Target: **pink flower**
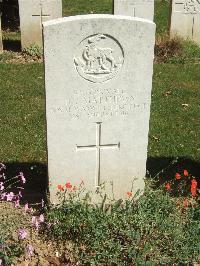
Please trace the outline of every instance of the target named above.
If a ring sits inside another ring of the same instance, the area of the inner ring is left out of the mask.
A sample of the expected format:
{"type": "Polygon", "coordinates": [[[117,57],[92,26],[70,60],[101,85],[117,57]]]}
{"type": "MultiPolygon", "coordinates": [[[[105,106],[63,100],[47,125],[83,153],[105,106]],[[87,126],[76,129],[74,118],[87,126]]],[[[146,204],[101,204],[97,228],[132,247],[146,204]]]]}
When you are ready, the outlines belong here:
{"type": "Polygon", "coordinates": [[[40,223],[44,223],[44,219],[45,221],[44,216],[42,213],[39,217],[39,221],[40,223]]]}
{"type": "Polygon", "coordinates": [[[1,170],[6,169],[6,166],[2,163],[0,163],[0,171],[3,171],[1,170]]]}
{"type": "Polygon", "coordinates": [[[19,229],[18,233],[19,239],[25,239],[27,236],[27,231],[24,229],[19,229]]]}
{"type": "Polygon", "coordinates": [[[0,191],[4,190],[4,185],[3,184],[5,183],[1,182],[0,183],[0,191]]]}
{"type": "Polygon", "coordinates": [[[22,194],[20,190],[18,193],[19,198],[20,197],[22,197],[22,194]]]}
{"type": "Polygon", "coordinates": [[[26,213],[29,209],[28,203],[27,202],[24,207],[26,213]]]}
{"type": "Polygon", "coordinates": [[[7,194],[6,193],[2,193],[1,196],[1,200],[4,200],[6,198],[7,194]]]}
{"type": "Polygon", "coordinates": [[[36,216],[33,216],[32,219],[32,224],[36,229],[37,230],[38,230],[40,225],[36,216]]]}
{"type": "Polygon", "coordinates": [[[20,172],[19,177],[20,177],[23,184],[27,183],[26,182],[26,180],[22,172],[20,172]]]}
{"type": "Polygon", "coordinates": [[[36,216],[32,216],[32,224],[35,224],[36,220],[36,216]]]}
{"type": "Polygon", "coordinates": [[[0,266],[3,265],[3,262],[1,258],[0,261],[0,266]]]}
{"type": "Polygon", "coordinates": [[[14,197],[15,196],[13,192],[9,192],[11,193],[6,194],[7,201],[12,201],[14,197]]]}
{"type": "Polygon", "coordinates": [[[14,207],[16,208],[20,206],[19,201],[19,199],[17,199],[14,203],[14,207]]]}
{"type": "Polygon", "coordinates": [[[27,245],[26,250],[29,256],[31,257],[33,254],[33,249],[32,245],[27,245]]]}

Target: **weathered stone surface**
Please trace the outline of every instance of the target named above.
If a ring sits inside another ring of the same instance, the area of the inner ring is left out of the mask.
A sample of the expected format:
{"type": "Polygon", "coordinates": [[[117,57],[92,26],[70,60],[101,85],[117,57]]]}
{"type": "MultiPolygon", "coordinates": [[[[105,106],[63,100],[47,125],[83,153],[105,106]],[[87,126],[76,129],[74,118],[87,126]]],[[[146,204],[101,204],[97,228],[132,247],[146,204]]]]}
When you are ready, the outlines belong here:
{"type": "MultiPolygon", "coordinates": [[[[70,182],[74,185],[79,185],[83,179],[86,188],[90,191],[94,192],[98,190],[100,185],[105,184],[105,191],[111,198],[114,192],[115,198],[124,198],[127,191],[143,190],[146,165],[151,95],[154,49],[155,23],[146,20],[124,16],[102,15],[87,15],[64,18],[44,23],[44,44],[45,66],[46,100],[48,155],[48,166],[49,170],[51,201],[56,201],[57,185],[70,182]]],[[[94,200],[98,201],[97,196],[94,200]]]]}
{"type": "Polygon", "coordinates": [[[114,0],[114,14],[117,15],[123,15],[137,17],[148,19],[152,21],[153,21],[154,15],[154,0],[114,0]]]}
{"type": "Polygon", "coordinates": [[[35,44],[42,47],[43,43],[42,38],[42,22],[62,17],[62,0],[19,0],[20,25],[21,31],[21,36],[22,48],[24,48],[32,45],[35,44]]]}
{"type": "Polygon", "coordinates": [[[172,3],[171,23],[170,32],[171,37],[180,36],[186,39],[188,39],[187,38],[196,42],[200,44],[200,1],[196,0],[173,0],[172,3]]]}

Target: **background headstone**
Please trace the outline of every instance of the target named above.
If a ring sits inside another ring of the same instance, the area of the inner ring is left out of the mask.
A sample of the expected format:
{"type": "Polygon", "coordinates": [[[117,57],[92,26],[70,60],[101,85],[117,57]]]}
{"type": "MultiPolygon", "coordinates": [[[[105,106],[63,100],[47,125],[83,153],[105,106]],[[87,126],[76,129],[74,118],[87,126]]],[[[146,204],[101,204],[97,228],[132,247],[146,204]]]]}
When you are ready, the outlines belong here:
{"type": "Polygon", "coordinates": [[[22,48],[23,48],[36,44],[40,46],[42,46],[42,23],[45,21],[51,20],[53,19],[62,17],[62,0],[19,0],[19,10],[20,18],[21,38],[22,48]]]}
{"type": "Polygon", "coordinates": [[[188,38],[198,43],[200,43],[200,1],[198,0],[172,0],[172,5],[171,22],[170,33],[171,37],[180,36],[186,39],[188,38]]]}
{"type": "Polygon", "coordinates": [[[2,16],[2,0],[0,0],[0,53],[4,52],[3,51],[3,47],[2,34],[1,20],[2,16]]]}
{"type": "Polygon", "coordinates": [[[95,192],[101,184],[105,183],[105,192],[112,196],[112,189],[116,198],[124,198],[127,191],[133,190],[133,192],[144,189],[144,179],[146,171],[146,164],[150,110],[153,66],[155,29],[155,24],[142,19],[109,15],[87,15],[60,19],[44,23],[44,44],[45,66],[46,100],[47,129],[48,151],[48,167],[49,171],[51,202],[56,200],[57,185],[68,182],[77,185],[83,180],[87,190],[95,192]]]}
{"type": "Polygon", "coordinates": [[[114,2],[114,14],[117,15],[123,15],[137,17],[148,19],[153,21],[154,15],[154,0],[113,0],[114,2]]]}

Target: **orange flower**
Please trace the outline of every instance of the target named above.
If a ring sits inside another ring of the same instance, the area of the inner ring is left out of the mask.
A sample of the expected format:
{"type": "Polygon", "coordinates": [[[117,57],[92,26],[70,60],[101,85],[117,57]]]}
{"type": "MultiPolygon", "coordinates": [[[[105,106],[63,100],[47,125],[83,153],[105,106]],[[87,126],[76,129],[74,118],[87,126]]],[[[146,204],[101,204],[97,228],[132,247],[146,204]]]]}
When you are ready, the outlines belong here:
{"type": "Polygon", "coordinates": [[[191,193],[194,198],[197,194],[197,181],[194,179],[192,179],[191,184],[191,193]]]}
{"type": "Polygon", "coordinates": [[[65,184],[67,185],[65,185],[67,189],[71,189],[72,187],[71,183],[69,182],[67,183],[65,184]]]}
{"type": "Polygon", "coordinates": [[[133,193],[132,192],[128,192],[126,193],[129,198],[132,197],[133,193]]]}
{"type": "Polygon", "coordinates": [[[181,175],[178,173],[176,173],[175,176],[176,179],[179,180],[181,179],[181,175]]]}
{"type": "Polygon", "coordinates": [[[184,170],[184,176],[188,177],[189,175],[188,171],[186,170],[184,170]]]}
{"type": "Polygon", "coordinates": [[[64,189],[62,185],[59,185],[57,186],[58,190],[63,191],[64,191],[64,189]]]}
{"type": "Polygon", "coordinates": [[[171,188],[170,182],[169,184],[168,182],[165,186],[166,190],[170,190],[171,188]]]}
{"type": "Polygon", "coordinates": [[[183,204],[185,209],[187,209],[189,205],[189,203],[188,199],[184,199],[183,204]]]}

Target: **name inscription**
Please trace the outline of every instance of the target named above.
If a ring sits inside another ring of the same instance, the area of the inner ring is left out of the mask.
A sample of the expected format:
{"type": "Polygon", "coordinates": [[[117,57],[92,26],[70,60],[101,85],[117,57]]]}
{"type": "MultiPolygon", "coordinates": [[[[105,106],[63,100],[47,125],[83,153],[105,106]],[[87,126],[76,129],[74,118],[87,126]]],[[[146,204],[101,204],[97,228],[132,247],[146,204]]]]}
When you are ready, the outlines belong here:
{"type": "Polygon", "coordinates": [[[144,103],[137,103],[135,99],[132,95],[128,95],[123,89],[110,89],[112,88],[104,89],[100,88],[96,88],[89,91],[85,91],[75,90],[72,96],[63,103],[63,106],[55,107],[51,108],[51,112],[56,113],[60,113],[60,114],[64,113],[68,115],[70,119],[94,118],[98,118],[116,116],[126,116],[135,111],[135,109],[140,109],[142,110],[146,108],[147,103],[143,102],[144,103]]]}

